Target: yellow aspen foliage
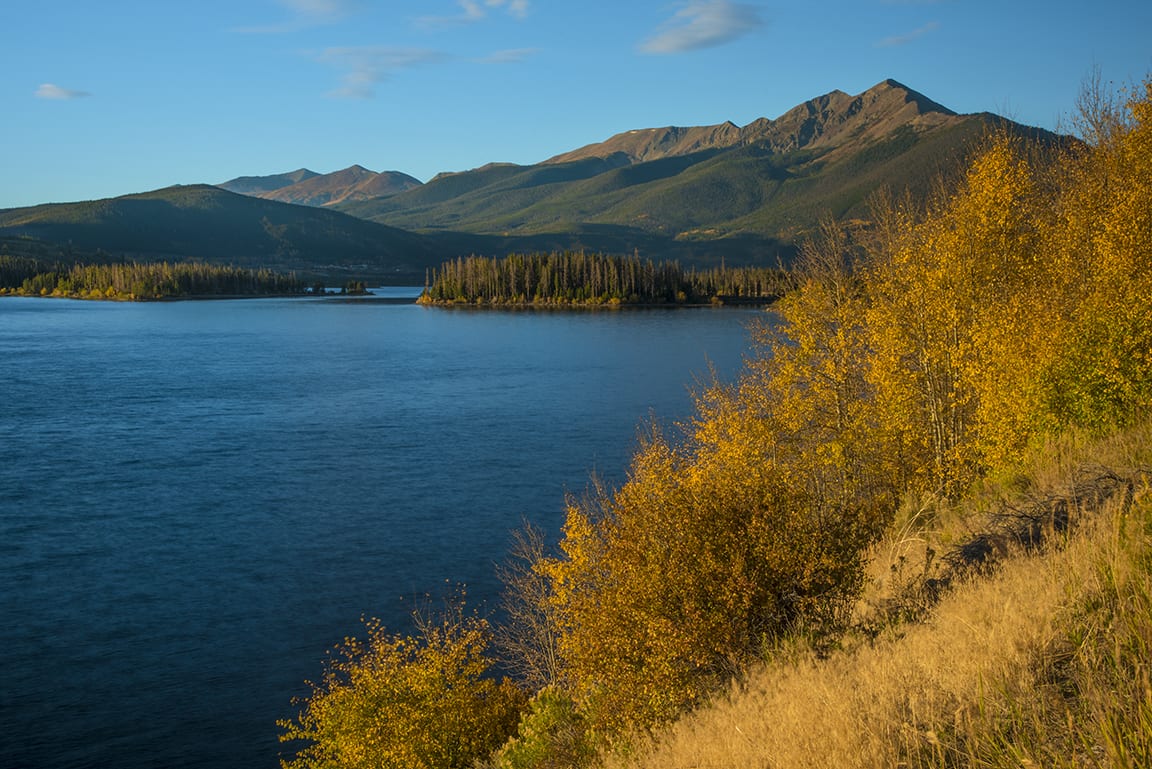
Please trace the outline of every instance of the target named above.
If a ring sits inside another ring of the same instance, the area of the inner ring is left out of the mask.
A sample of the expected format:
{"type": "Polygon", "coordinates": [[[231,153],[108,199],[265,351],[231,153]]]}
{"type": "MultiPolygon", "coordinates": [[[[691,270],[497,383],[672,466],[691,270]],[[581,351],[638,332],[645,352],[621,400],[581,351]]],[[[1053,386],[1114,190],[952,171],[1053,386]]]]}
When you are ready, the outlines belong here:
{"type": "Polygon", "coordinates": [[[908,456],[920,465],[909,469],[930,488],[953,494],[990,466],[1000,466],[1017,457],[1045,421],[1040,372],[1058,351],[1067,306],[1062,302],[1063,263],[1044,254],[1043,236],[1051,230],[1052,189],[1039,169],[1047,162],[1017,137],[1002,133],[988,138],[954,188],[938,195],[922,210],[911,210],[909,202],[879,215],[900,223],[884,229],[870,257],[868,322],[874,358],[870,376],[887,423],[904,425],[911,450],[908,456]]]}
{"type": "Polygon", "coordinates": [[[783,443],[790,448],[794,463],[800,462],[814,486],[809,490],[815,497],[839,499],[843,503],[858,503],[862,489],[893,488],[901,486],[899,435],[878,420],[867,372],[871,363],[866,321],[867,297],[855,263],[860,250],[844,228],[827,218],[814,238],[805,244],[793,272],[797,286],[778,303],[778,328],[764,325],[758,333],[756,347],[764,353],[754,358],[740,386],[742,403],[754,404],[761,417],[771,413],[772,435],[761,439],[766,443],[783,443]]]}
{"type": "Polygon", "coordinates": [[[974,306],[969,325],[962,333],[958,352],[959,381],[972,405],[971,456],[975,468],[1000,467],[1017,460],[1044,421],[1038,371],[1058,353],[1063,324],[1060,282],[1053,273],[1060,265],[1043,252],[1041,238],[1052,210],[1051,190],[1042,183],[1041,166],[1047,161],[1037,150],[1028,148],[1018,136],[998,135],[972,162],[958,191],[953,196],[946,215],[952,229],[951,258],[960,265],[958,280],[970,284],[960,290],[974,306]]]}
{"type": "Polygon", "coordinates": [[[492,662],[485,654],[491,636],[486,620],[464,615],[462,606],[451,607],[439,620],[420,620],[421,632],[417,637],[390,634],[376,619],[367,623],[367,639],[347,639],[295,719],[280,722],[282,742],[301,743],[293,757],[280,760],[284,769],[385,769],[465,769],[498,748],[513,731],[526,697],[513,685],[493,679],[489,674],[492,662]]]}
{"type": "Polygon", "coordinates": [[[1068,244],[1076,248],[1084,268],[1080,271],[1081,289],[1062,356],[1050,365],[1045,383],[1049,406],[1058,418],[1098,429],[1127,422],[1134,413],[1152,408],[1152,241],[1152,88],[1152,80],[1128,101],[1127,107],[1098,143],[1069,161],[1074,167],[1066,193],[1067,229],[1077,237],[1068,244]],[[1076,211],[1092,211],[1092,221],[1086,222],[1076,211]]]}
{"type": "Polygon", "coordinates": [[[876,395],[881,421],[900,431],[909,476],[914,484],[947,491],[961,483],[971,472],[969,433],[973,416],[971,399],[961,380],[961,354],[976,306],[971,283],[965,280],[964,266],[955,259],[951,228],[944,222],[943,211],[937,209],[918,221],[911,211],[895,211],[887,216],[917,222],[900,228],[874,252],[868,277],[869,298],[866,319],[873,358],[867,375],[876,395]]]}

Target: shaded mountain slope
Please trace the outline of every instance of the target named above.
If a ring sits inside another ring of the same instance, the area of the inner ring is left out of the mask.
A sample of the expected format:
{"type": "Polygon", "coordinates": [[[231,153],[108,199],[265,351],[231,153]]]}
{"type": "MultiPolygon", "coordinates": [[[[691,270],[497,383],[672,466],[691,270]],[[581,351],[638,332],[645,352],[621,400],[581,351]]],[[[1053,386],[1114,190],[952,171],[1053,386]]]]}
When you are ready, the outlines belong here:
{"type": "Polygon", "coordinates": [[[0,236],[28,238],[138,259],[197,259],[209,262],[323,274],[355,273],[359,275],[417,277],[422,280],[425,267],[440,263],[421,236],[332,211],[291,205],[236,194],[208,185],[176,186],[117,198],[0,211],[0,236]]]}

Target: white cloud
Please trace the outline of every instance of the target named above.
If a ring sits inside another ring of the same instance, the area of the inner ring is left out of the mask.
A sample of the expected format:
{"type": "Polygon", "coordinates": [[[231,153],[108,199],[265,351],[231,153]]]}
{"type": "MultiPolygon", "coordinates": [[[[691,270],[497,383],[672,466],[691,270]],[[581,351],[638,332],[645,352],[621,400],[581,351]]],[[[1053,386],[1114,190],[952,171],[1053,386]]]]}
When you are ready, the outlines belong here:
{"type": "Polygon", "coordinates": [[[757,6],[725,0],[689,0],[670,20],[664,23],[656,34],[641,44],[640,51],[652,54],[669,54],[689,51],[726,44],[753,31],[764,24],[757,6]]]}
{"type": "Polygon", "coordinates": [[[91,95],[89,92],[64,88],[54,84],[48,83],[44,83],[39,86],[35,92],[37,98],[49,100],[72,100],[87,97],[91,95]]]}
{"type": "Polygon", "coordinates": [[[341,98],[356,98],[365,99],[374,97],[376,86],[386,81],[397,72],[444,59],[444,54],[433,50],[381,46],[377,47],[341,47],[325,49],[316,56],[318,60],[343,70],[340,87],[332,91],[330,95],[341,98]]]}
{"type": "Polygon", "coordinates": [[[417,25],[427,28],[464,25],[476,23],[487,18],[490,9],[502,9],[511,16],[522,19],[527,16],[530,4],[528,0],[456,0],[461,12],[453,15],[435,15],[419,17],[416,21],[417,25]]]}
{"type": "Polygon", "coordinates": [[[905,45],[914,41],[934,31],[941,26],[938,22],[933,21],[907,34],[888,37],[876,43],[876,47],[892,47],[905,45]]]}
{"type": "Polygon", "coordinates": [[[497,51],[477,61],[481,63],[501,64],[508,63],[517,63],[539,53],[540,49],[534,48],[525,48],[521,49],[510,49],[497,51]]]}

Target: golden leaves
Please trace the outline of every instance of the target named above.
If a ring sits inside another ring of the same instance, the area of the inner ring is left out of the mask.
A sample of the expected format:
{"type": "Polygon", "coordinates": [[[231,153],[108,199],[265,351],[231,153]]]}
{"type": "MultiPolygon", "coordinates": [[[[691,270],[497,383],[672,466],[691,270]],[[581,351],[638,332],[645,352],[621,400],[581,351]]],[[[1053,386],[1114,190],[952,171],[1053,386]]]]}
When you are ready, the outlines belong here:
{"type": "Polygon", "coordinates": [[[524,696],[508,682],[499,682],[487,675],[492,662],[486,655],[490,632],[487,621],[464,613],[462,604],[454,604],[438,618],[416,617],[420,631],[417,637],[390,634],[377,620],[368,621],[366,640],[347,639],[295,719],[280,722],[282,742],[305,741],[293,758],[281,761],[286,769],[353,768],[464,769],[499,746],[514,728],[524,696]]]}

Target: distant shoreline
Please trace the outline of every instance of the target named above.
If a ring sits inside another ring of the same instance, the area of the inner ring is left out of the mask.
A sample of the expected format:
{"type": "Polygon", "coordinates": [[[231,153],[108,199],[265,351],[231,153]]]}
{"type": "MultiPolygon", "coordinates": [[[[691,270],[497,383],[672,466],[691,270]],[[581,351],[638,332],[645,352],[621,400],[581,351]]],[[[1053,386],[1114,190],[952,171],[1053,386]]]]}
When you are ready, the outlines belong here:
{"type": "Polygon", "coordinates": [[[661,309],[672,310],[677,309],[770,307],[775,304],[778,298],[731,297],[707,302],[637,302],[633,303],[617,302],[477,302],[442,300],[412,300],[422,306],[440,309],[480,310],[536,310],[559,311],[625,311],[635,309],[661,309]]]}
{"type": "Polygon", "coordinates": [[[390,297],[371,294],[333,294],[317,295],[309,293],[267,294],[202,294],[141,298],[120,296],[102,297],[79,295],[51,294],[42,295],[21,293],[0,292],[0,299],[12,297],[16,298],[121,303],[172,303],[192,301],[221,301],[279,299],[311,299],[354,304],[416,305],[438,309],[488,311],[496,310],[511,311],[566,311],[573,312],[596,311],[660,310],[749,307],[767,308],[775,304],[777,298],[733,297],[711,302],[650,302],[646,303],[576,302],[491,302],[421,301],[421,297],[390,297]]]}
{"type": "Polygon", "coordinates": [[[369,294],[331,294],[319,295],[308,293],[264,294],[200,294],[143,298],[132,298],[124,296],[99,297],[79,295],[53,294],[40,295],[34,294],[0,292],[0,298],[52,299],[93,302],[132,303],[169,303],[191,301],[283,299],[314,299],[341,302],[404,305],[417,303],[417,297],[386,297],[369,294]]]}
{"type": "Polygon", "coordinates": [[[308,298],[311,294],[230,294],[226,295],[204,294],[177,296],[147,297],[134,297],[118,295],[110,296],[96,296],[72,294],[55,294],[51,293],[43,295],[26,293],[0,292],[0,299],[9,298],[19,298],[43,300],[65,300],[89,302],[126,303],[154,303],[211,300],[263,299],[282,298],[308,298]]]}

